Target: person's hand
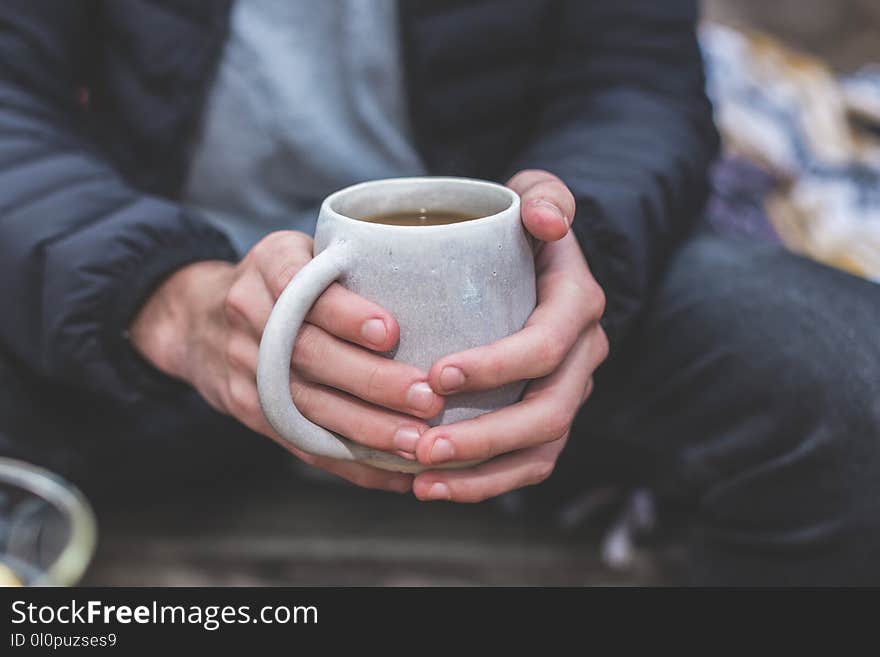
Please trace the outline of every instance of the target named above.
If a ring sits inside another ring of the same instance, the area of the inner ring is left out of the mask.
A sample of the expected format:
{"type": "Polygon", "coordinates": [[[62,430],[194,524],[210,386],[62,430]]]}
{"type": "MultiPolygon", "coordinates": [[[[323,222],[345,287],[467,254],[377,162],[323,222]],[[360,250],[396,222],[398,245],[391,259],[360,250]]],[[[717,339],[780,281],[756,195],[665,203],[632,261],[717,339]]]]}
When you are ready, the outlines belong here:
{"type": "MultiPolygon", "coordinates": [[[[273,431],[263,416],[256,387],[256,370],[260,338],[275,301],[295,273],[313,257],[312,239],[301,232],[273,232],[254,247],[238,265],[214,261],[191,264],[172,274],[145,303],[130,327],[131,341],[144,357],[161,370],[194,386],[215,409],[233,416],[253,430],[273,438],[308,463],[338,475],[361,486],[409,493],[413,476],[383,471],[361,464],[315,457],[292,448],[273,431]]],[[[428,428],[424,420],[442,411],[443,399],[428,387],[426,372],[375,353],[390,350],[399,340],[399,328],[394,318],[382,308],[334,283],[314,304],[297,339],[293,357],[292,395],[299,410],[313,422],[358,442],[412,459],[419,436],[428,428]]]]}
{"type": "Polygon", "coordinates": [[[545,480],[551,473],[569,435],[571,422],[592,391],[592,373],[607,356],[609,347],[607,338],[599,323],[605,304],[604,294],[591,274],[577,241],[569,230],[576,206],[571,192],[556,176],[544,171],[528,170],[515,175],[507,185],[521,195],[523,224],[532,235],[542,241],[536,260],[538,305],[522,330],[495,343],[444,357],[433,364],[428,377],[431,387],[441,395],[494,388],[512,382],[532,379],[520,403],[469,420],[430,429],[421,436],[416,451],[419,462],[431,467],[452,462],[493,458],[486,463],[458,470],[430,470],[417,475],[412,486],[418,499],[475,502],[545,480]]]}

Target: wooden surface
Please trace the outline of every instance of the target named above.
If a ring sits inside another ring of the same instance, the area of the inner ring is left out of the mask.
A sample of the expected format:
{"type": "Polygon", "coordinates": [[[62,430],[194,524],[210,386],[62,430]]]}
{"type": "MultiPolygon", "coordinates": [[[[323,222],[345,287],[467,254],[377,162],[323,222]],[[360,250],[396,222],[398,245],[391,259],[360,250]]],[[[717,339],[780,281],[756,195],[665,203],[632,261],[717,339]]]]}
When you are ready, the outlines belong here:
{"type": "Polygon", "coordinates": [[[99,508],[99,549],[83,584],[97,585],[647,585],[678,581],[683,559],[678,548],[662,547],[638,552],[633,566],[623,571],[608,569],[599,558],[599,542],[595,531],[564,533],[544,523],[519,521],[500,513],[496,505],[467,506],[420,503],[414,499],[338,486],[288,481],[234,486],[223,492],[187,491],[160,501],[117,504],[99,508]]]}

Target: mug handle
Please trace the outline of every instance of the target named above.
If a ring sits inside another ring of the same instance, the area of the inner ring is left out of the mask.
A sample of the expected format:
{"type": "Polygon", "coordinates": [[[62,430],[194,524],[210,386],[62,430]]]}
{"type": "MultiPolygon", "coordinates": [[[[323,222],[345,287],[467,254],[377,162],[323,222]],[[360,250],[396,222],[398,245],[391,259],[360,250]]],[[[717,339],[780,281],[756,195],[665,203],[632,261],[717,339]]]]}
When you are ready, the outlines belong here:
{"type": "Polygon", "coordinates": [[[313,455],[348,461],[360,461],[383,469],[411,472],[418,468],[417,464],[392,454],[366,447],[338,436],[305,418],[296,407],[291,395],[290,386],[291,359],[295,341],[301,326],[310,308],[327,287],[347,272],[349,256],[348,249],[344,242],[336,242],[316,256],[296,274],[279,297],[266,324],[260,344],[257,371],[257,384],[261,406],[269,423],[282,438],[297,448],[313,455]]]}

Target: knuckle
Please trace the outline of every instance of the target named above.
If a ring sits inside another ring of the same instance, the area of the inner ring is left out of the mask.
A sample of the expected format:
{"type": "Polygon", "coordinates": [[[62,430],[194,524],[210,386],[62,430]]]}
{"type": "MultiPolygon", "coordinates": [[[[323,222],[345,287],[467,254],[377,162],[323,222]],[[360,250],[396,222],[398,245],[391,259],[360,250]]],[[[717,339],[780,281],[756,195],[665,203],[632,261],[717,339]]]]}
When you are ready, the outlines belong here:
{"type": "Polygon", "coordinates": [[[501,353],[495,349],[487,349],[484,354],[483,365],[484,375],[486,379],[486,384],[491,387],[496,387],[502,384],[506,379],[506,375],[508,368],[507,364],[501,353]]]}
{"type": "Polygon", "coordinates": [[[228,405],[230,409],[233,413],[237,414],[241,407],[243,400],[243,396],[240,385],[234,380],[229,380],[227,383],[227,389],[226,393],[228,405]]]}
{"type": "Polygon", "coordinates": [[[470,421],[473,429],[469,432],[472,438],[456,442],[457,447],[464,441],[463,447],[468,459],[488,459],[506,451],[504,441],[492,427],[487,425],[487,415],[482,415],[470,421]]]}
{"type": "Polygon", "coordinates": [[[310,324],[303,324],[295,341],[292,359],[295,366],[302,368],[307,366],[312,363],[320,362],[322,357],[322,336],[320,330],[310,324]]]}
{"type": "Polygon", "coordinates": [[[255,255],[272,256],[276,254],[281,250],[285,250],[305,247],[311,249],[313,242],[312,238],[302,232],[285,230],[271,232],[263,238],[253,247],[252,251],[255,255]]]}
{"type": "Polygon", "coordinates": [[[268,283],[272,292],[275,297],[279,296],[302,267],[302,263],[291,261],[286,261],[278,267],[270,277],[268,283]]]}
{"type": "Polygon", "coordinates": [[[260,414],[259,399],[250,385],[241,379],[232,379],[228,385],[228,396],[230,408],[236,416],[251,419],[260,414]]]}
{"type": "Polygon", "coordinates": [[[365,398],[371,400],[378,399],[382,392],[387,389],[383,384],[382,379],[383,363],[377,363],[371,366],[364,385],[364,392],[365,398]]]}
{"type": "Polygon", "coordinates": [[[246,399],[243,409],[247,417],[254,421],[256,421],[263,417],[262,409],[259,400],[258,396],[254,395],[246,399]]]}
{"type": "Polygon", "coordinates": [[[562,361],[566,353],[565,346],[563,341],[556,331],[548,327],[544,327],[541,331],[537,343],[536,354],[542,365],[542,373],[546,374],[555,369],[562,361]]]}
{"type": "Polygon", "coordinates": [[[606,302],[605,294],[596,281],[590,280],[588,276],[568,277],[570,276],[560,277],[558,284],[566,288],[567,294],[571,299],[576,299],[577,307],[576,319],[577,323],[583,326],[591,324],[599,320],[604,314],[606,302]]]}
{"type": "Polygon", "coordinates": [[[598,349],[600,362],[604,362],[610,354],[610,344],[606,332],[600,326],[598,338],[599,342],[598,349]]]}
{"type": "Polygon", "coordinates": [[[549,415],[544,424],[544,436],[547,442],[551,442],[563,437],[569,429],[574,419],[575,412],[560,409],[554,409],[549,415]]]}
{"type": "Polygon", "coordinates": [[[228,364],[236,366],[240,364],[239,361],[238,347],[234,338],[229,338],[226,342],[224,349],[225,360],[228,364]]]}
{"type": "Polygon", "coordinates": [[[290,246],[307,251],[307,253],[311,255],[313,248],[313,238],[299,231],[286,231],[285,235],[290,246]]]}
{"type": "Polygon", "coordinates": [[[265,282],[276,297],[280,294],[297,272],[310,260],[313,249],[312,239],[307,235],[293,231],[277,231],[265,237],[253,247],[248,257],[256,261],[258,270],[262,272],[265,282]]]}
{"type": "Polygon", "coordinates": [[[597,319],[603,317],[605,313],[607,303],[607,299],[603,289],[601,287],[595,280],[592,280],[587,291],[588,297],[592,301],[593,309],[593,313],[597,319]]]}
{"type": "Polygon", "coordinates": [[[364,413],[358,413],[351,421],[351,426],[347,437],[361,444],[369,446],[374,446],[376,433],[372,423],[364,413]]]}
{"type": "Polygon", "coordinates": [[[227,363],[239,368],[250,370],[253,364],[250,358],[250,351],[249,346],[243,338],[234,336],[227,339],[225,350],[225,355],[227,363]]]}
{"type": "Polygon", "coordinates": [[[233,322],[239,317],[245,315],[245,311],[247,304],[247,296],[244,292],[240,284],[237,282],[231,286],[227,292],[223,302],[223,307],[225,316],[228,321],[233,322]]]}
{"type": "Polygon", "coordinates": [[[286,231],[277,231],[268,234],[256,243],[252,248],[249,254],[252,258],[258,262],[265,262],[273,259],[281,247],[285,239],[286,231]]]}
{"type": "Polygon", "coordinates": [[[235,404],[232,397],[230,384],[228,380],[224,385],[221,386],[214,398],[208,397],[207,398],[211,406],[225,414],[231,415],[235,416],[235,404]]]}
{"type": "Polygon", "coordinates": [[[264,259],[268,251],[270,251],[276,238],[276,233],[271,233],[258,241],[250,250],[249,254],[253,259],[260,260],[264,259]]]}
{"type": "Polygon", "coordinates": [[[480,440],[477,449],[478,454],[477,459],[488,459],[498,455],[501,451],[501,446],[497,434],[489,433],[480,440]]]}
{"type": "Polygon", "coordinates": [[[591,395],[593,391],[594,385],[594,381],[592,377],[590,377],[585,386],[581,401],[581,403],[586,402],[591,395]]]}

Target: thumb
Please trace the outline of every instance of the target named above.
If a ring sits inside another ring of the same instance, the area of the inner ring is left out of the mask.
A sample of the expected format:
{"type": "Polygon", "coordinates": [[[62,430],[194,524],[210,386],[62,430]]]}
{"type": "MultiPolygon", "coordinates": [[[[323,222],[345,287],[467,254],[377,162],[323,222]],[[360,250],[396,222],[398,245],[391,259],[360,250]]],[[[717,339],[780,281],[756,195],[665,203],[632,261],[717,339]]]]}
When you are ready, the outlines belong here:
{"type": "Polygon", "coordinates": [[[524,226],[532,236],[543,241],[555,241],[564,237],[569,231],[575,211],[575,200],[567,186],[556,176],[548,172],[540,170],[527,170],[516,175],[508,182],[508,186],[521,195],[521,215],[524,226]]]}

